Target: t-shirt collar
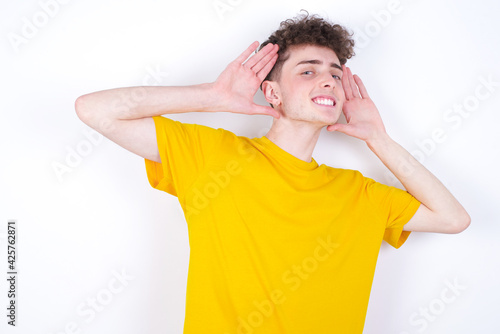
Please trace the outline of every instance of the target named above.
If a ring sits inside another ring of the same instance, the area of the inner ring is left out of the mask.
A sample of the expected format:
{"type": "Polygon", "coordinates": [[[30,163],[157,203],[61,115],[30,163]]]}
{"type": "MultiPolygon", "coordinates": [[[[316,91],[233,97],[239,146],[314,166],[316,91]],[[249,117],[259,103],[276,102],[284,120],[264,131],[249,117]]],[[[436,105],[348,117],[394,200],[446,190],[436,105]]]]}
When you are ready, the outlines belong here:
{"type": "Polygon", "coordinates": [[[315,169],[318,165],[314,158],[311,158],[311,162],[307,162],[294,156],[281,148],[265,136],[259,138],[255,138],[258,142],[274,155],[287,162],[301,169],[306,170],[310,170],[315,169]]]}

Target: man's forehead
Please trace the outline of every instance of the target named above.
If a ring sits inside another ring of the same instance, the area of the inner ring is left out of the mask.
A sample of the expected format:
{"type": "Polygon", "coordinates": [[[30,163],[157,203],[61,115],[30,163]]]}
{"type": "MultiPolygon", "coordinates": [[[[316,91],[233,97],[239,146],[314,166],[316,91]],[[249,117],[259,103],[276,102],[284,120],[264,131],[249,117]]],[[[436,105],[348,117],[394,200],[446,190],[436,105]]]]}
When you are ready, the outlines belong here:
{"type": "Polygon", "coordinates": [[[307,63],[314,64],[325,63],[338,65],[341,69],[339,60],[335,52],[328,47],[312,45],[296,45],[291,47],[287,50],[289,54],[285,63],[290,67],[294,67],[301,63],[307,63]]]}

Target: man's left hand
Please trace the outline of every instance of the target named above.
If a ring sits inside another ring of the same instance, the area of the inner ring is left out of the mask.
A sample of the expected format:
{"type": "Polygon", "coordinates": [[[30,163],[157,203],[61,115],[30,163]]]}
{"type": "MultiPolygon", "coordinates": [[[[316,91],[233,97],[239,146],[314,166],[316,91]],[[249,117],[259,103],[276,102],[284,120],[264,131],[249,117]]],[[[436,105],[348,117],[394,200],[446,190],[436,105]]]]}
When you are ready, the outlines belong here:
{"type": "Polygon", "coordinates": [[[342,64],[343,72],[342,83],[346,99],[343,106],[343,112],[346,118],[347,124],[336,123],[327,127],[327,131],[338,131],[363,140],[368,143],[386,134],[386,131],[379,113],[374,103],[370,98],[362,81],[357,75],[353,75],[350,69],[342,64]]]}

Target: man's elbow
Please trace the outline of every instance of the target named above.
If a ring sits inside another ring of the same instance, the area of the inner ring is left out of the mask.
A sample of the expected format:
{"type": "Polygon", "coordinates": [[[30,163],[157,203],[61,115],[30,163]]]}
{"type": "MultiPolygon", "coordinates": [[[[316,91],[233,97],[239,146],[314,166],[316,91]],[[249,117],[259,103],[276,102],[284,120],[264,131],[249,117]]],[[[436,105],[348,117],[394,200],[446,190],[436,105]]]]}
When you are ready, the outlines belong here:
{"type": "Polygon", "coordinates": [[[468,228],[469,227],[471,222],[471,218],[465,210],[456,216],[450,224],[450,233],[457,234],[462,232],[468,228]]]}
{"type": "Polygon", "coordinates": [[[100,117],[99,113],[97,111],[98,109],[95,102],[95,99],[87,94],[79,97],[75,100],[75,110],[77,115],[79,119],[87,125],[95,129],[95,125],[97,121],[100,117]]]}
{"type": "Polygon", "coordinates": [[[76,113],[80,120],[84,122],[86,124],[89,116],[88,113],[88,111],[85,107],[84,95],[79,97],[78,97],[75,102],[75,109],[76,113]]]}

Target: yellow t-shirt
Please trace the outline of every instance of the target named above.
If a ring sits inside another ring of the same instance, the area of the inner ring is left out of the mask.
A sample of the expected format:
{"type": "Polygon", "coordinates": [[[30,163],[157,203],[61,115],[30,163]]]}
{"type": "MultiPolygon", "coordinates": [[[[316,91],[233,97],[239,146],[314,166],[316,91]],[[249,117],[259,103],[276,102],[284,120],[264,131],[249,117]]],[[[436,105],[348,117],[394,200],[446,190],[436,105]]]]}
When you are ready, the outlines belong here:
{"type": "Polygon", "coordinates": [[[183,123],[159,116],[154,118],[158,145],[162,164],[145,159],[148,179],[152,187],[177,196],[185,215],[189,234],[190,252],[184,330],[185,334],[215,333],[219,334],[301,334],[362,333],[376,263],[382,240],[399,249],[411,232],[401,230],[421,204],[407,192],[378,183],[353,170],[340,169],[301,160],[283,150],[265,137],[250,139],[223,129],[183,123]]]}

